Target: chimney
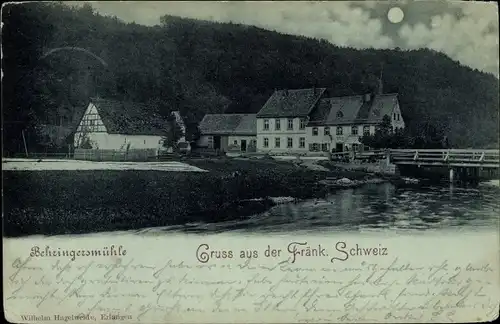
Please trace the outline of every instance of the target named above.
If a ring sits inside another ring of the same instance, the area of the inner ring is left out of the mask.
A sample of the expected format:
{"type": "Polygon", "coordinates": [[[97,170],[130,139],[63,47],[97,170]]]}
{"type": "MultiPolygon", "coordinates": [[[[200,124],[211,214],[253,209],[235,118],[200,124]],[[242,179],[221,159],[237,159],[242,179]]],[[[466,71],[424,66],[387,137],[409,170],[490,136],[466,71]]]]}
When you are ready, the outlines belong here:
{"type": "Polygon", "coordinates": [[[372,95],[371,93],[366,93],[368,94],[365,94],[363,99],[365,103],[366,102],[370,102],[372,95]]]}

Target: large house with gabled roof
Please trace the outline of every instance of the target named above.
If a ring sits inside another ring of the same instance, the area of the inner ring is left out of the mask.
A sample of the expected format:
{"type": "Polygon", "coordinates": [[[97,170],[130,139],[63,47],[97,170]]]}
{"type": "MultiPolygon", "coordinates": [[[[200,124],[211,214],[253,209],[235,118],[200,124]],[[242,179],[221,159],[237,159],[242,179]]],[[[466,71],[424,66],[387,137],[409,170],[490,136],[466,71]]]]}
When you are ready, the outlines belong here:
{"type": "Polygon", "coordinates": [[[404,128],[405,124],[402,117],[397,94],[376,94],[370,93],[365,95],[325,98],[320,100],[315,110],[311,113],[307,127],[307,136],[310,147],[310,151],[343,151],[351,149],[357,150],[360,143],[359,138],[364,135],[374,135],[376,128],[386,115],[390,118],[393,129],[404,128]]]}
{"type": "MultiPolygon", "coordinates": [[[[109,100],[98,98],[91,98],[84,114],[80,122],[77,127],[74,137],[74,144],[75,148],[88,148],[108,150],[149,149],[163,149],[163,137],[166,135],[169,125],[165,118],[161,117],[153,108],[147,105],[138,103],[109,100]]],[[[174,114],[176,118],[180,118],[180,115],[174,114]]]]}
{"type": "Polygon", "coordinates": [[[326,90],[325,88],[313,88],[311,89],[283,90],[276,90],[267,101],[262,108],[257,114],[257,151],[264,152],[280,153],[289,152],[308,152],[308,146],[306,126],[308,122],[309,116],[313,111],[326,90]]]}
{"type": "Polygon", "coordinates": [[[397,94],[383,94],[371,93],[355,96],[333,97],[328,96],[328,91],[324,88],[312,88],[308,89],[288,90],[276,90],[257,114],[257,151],[272,153],[292,153],[325,152],[353,150],[358,150],[361,136],[365,134],[374,134],[376,126],[381,123],[385,115],[389,116],[393,128],[404,128],[405,124],[401,114],[397,94]]]}

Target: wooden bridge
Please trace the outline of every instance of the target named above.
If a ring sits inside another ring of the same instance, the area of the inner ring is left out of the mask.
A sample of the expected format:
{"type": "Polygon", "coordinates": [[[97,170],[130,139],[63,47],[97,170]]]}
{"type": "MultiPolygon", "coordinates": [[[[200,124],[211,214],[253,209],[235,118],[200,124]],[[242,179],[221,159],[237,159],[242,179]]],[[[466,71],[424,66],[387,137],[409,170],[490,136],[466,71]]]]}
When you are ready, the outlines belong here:
{"type": "Polygon", "coordinates": [[[489,178],[497,176],[500,165],[499,154],[499,150],[451,149],[392,149],[388,151],[388,162],[395,164],[397,168],[401,169],[406,168],[429,168],[448,169],[449,179],[452,182],[456,180],[463,181],[479,181],[480,178],[489,178]]]}
{"type": "Polygon", "coordinates": [[[449,150],[437,149],[424,149],[420,150],[416,149],[391,149],[389,152],[389,157],[392,164],[400,164],[430,166],[465,167],[478,168],[499,168],[499,150],[447,149],[449,150]]]}

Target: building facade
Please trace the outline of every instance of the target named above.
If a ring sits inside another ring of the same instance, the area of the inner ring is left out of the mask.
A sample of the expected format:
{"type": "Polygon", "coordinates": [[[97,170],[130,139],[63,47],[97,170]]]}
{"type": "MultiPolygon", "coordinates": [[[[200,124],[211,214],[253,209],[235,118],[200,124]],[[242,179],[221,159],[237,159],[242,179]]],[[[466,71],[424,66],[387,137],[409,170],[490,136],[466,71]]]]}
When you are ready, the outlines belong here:
{"type": "Polygon", "coordinates": [[[397,94],[383,94],[369,93],[364,95],[337,97],[329,97],[325,88],[312,88],[308,89],[284,90],[276,90],[267,101],[259,112],[254,115],[230,114],[206,115],[200,125],[201,137],[198,145],[227,151],[232,146],[240,146],[240,151],[245,151],[249,142],[255,142],[257,152],[273,154],[299,154],[337,152],[352,150],[361,150],[360,139],[363,135],[373,135],[385,117],[389,119],[393,129],[404,128],[405,124],[402,116],[397,94]],[[241,127],[240,122],[245,118],[247,127],[241,127]]]}
{"type": "Polygon", "coordinates": [[[206,114],[199,125],[200,137],[197,143],[198,147],[213,149],[225,152],[231,151],[242,152],[250,152],[255,150],[257,140],[256,133],[256,114],[206,114]]]}
{"type": "Polygon", "coordinates": [[[375,94],[371,93],[366,95],[327,98],[321,99],[319,104],[311,114],[307,128],[309,151],[337,152],[349,150],[356,151],[360,149],[360,138],[365,135],[371,135],[375,134],[377,126],[381,124],[384,117],[389,118],[393,129],[405,128],[405,124],[402,117],[397,94],[375,94]]]}
{"type": "Polygon", "coordinates": [[[309,116],[326,89],[322,88],[314,88],[310,89],[286,90],[276,90],[257,114],[257,151],[271,154],[276,153],[304,153],[308,152],[308,144],[307,127],[309,116]]]}
{"type": "Polygon", "coordinates": [[[157,149],[159,150],[163,148],[163,139],[169,126],[165,119],[156,114],[151,108],[142,104],[92,98],[89,103],[83,116],[77,127],[74,137],[74,144],[75,148],[80,148],[110,150],[145,149],[157,149]]]}

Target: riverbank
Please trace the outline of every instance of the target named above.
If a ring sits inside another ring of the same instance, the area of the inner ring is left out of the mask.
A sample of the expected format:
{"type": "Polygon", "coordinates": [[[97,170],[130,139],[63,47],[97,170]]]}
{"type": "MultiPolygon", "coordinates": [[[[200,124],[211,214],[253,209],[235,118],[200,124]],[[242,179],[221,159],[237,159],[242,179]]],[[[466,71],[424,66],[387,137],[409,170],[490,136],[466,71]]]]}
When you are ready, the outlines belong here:
{"type": "Polygon", "coordinates": [[[191,159],[185,163],[210,172],[171,172],[148,170],[91,170],[53,171],[4,171],[4,235],[17,236],[39,234],[48,235],[137,229],[147,227],[174,225],[196,222],[210,223],[242,218],[265,211],[276,203],[267,197],[291,197],[301,199],[324,197],[330,189],[319,182],[327,177],[347,178],[361,184],[368,179],[373,179],[374,175],[356,171],[316,171],[290,162],[263,160],[215,159],[191,159]]]}

